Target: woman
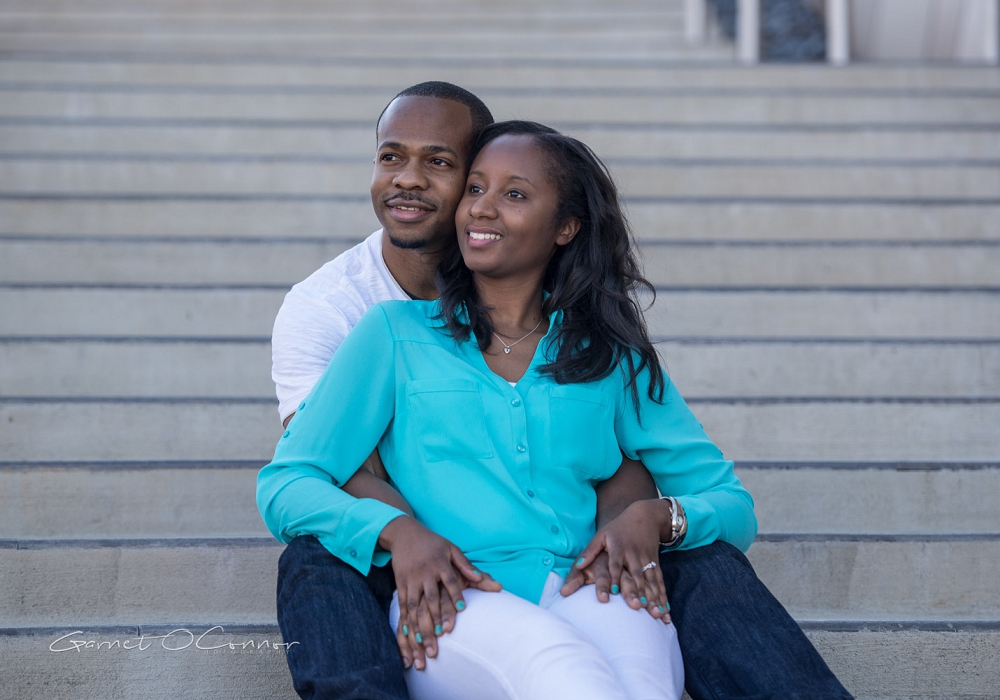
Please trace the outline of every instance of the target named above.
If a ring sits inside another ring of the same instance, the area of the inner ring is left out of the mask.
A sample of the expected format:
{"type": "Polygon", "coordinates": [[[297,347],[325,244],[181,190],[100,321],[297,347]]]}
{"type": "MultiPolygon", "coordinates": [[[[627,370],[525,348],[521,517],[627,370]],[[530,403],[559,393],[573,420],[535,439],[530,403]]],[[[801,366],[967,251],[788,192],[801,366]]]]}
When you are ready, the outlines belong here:
{"type": "Polygon", "coordinates": [[[657,581],[658,540],[689,549],[722,538],[746,550],[756,531],[751,499],[661,370],[633,295],[641,279],[613,184],[598,159],[581,143],[529,121],[488,126],[475,146],[466,192],[456,215],[459,250],[439,270],[440,299],[434,302],[390,302],[373,307],[351,333],[278,445],[274,461],[259,474],[258,502],[269,529],[283,542],[302,532],[314,533],[329,551],[363,572],[392,558],[399,593],[392,610],[403,645],[441,648],[424,672],[409,671],[408,682],[413,698],[678,698],[684,678],[673,628],[631,608],[617,595],[606,605],[582,591],[563,598],[558,591],[571,566],[586,565],[604,542],[630,542],[609,552],[614,581],[657,581]],[[593,532],[596,503],[594,485],[614,474],[621,461],[620,449],[645,463],[661,491],[678,499],[634,503],[578,561],[593,532]],[[391,480],[407,503],[352,498],[339,490],[376,445],[391,480]],[[482,580],[481,570],[503,585],[503,591],[463,590],[465,582],[482,580]],[[441,624],[442,597],[462,612],[454,624],[441,624]]]}

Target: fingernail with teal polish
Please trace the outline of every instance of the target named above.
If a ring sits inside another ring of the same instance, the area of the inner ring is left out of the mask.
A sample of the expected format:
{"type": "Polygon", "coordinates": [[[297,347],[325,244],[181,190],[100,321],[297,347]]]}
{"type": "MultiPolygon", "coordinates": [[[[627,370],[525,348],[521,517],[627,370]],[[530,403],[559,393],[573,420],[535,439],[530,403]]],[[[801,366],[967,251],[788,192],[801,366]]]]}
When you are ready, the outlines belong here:
{"type": "Polygon", "coordinates": [[[661,613],[661,614],[665,614],[666,611],[665,610],[664,606],[660,605],[662,606],[658,606],[658,608],[661,613]]]}
{"type": "Polygon", "coordinates": [[[647,606],[647,600],[645,597],[641,597],[640,600],[641,604],[645,606],[646,604],[647,606]]]}
{"type": "Polygon", "coordinates": [[[416,640],[418,643],[422,643],[422,636],[420,632],[416,633],[416,640]]]}
{"type": "Polygon", "coordinates": [[[458,601],[455,606],[457,611],[461,611],[465,609],[465,605],[463,601],[458,601]]]}
{"type": "Polygon", "coordinates": [[[578,559],[576,563],[576,566],[582,566],[584,561],[584,557],[583,559],[582,557],[578,559]]]}
{"type": "Polygon", "coordinates": [[[444,632],[442,632],[442,627],[440,624],[435,626],[435,633],[436,635],[440,635],[444,632]]]}
{"type": "Polygon", "coordinates": [[[671,607],[668,601],[666,604],[666,608],[668,611],[671,610],[671,607]]]}
{"type": "Polygon", "coordinates": [[[403,625],[402,629],[404,636],[408,636],[408,627],[407,625],[403,625]]]}
{"type": "Polygon", "coordinates": [[[477,569],[473,569],[473,573],[477,575],[481,575],[481,572],[477,569]]]}
{"type": "Polygon", "coordinates": [[[618,585],[613,585],[611,588],[611,593],[617,595],[620,591],[620,589],[618,585]]]}

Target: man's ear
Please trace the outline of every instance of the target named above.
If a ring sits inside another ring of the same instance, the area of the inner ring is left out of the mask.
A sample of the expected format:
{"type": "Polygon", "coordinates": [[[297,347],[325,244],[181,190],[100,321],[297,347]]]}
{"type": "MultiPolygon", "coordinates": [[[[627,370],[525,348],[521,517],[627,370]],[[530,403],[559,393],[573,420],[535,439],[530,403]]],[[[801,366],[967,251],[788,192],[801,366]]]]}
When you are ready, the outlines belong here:
{"type": "Polygon", "coordinates": [[[569,244],[577,234],[581,226],[580,220],[575,217],[571,217],[564,222],[560,227],[555,241],[557,245],[563,246],[569,244]]]}

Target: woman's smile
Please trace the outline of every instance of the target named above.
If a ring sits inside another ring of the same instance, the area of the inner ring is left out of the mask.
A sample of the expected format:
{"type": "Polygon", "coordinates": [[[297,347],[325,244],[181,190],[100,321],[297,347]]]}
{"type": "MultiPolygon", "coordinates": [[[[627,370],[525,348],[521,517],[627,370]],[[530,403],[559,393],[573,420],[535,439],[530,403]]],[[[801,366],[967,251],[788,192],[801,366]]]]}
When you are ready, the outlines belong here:
{"type": "Polygon", "coordinates": [[[481,227],[471,226],[466,229],[468,240],[468,246],[471,248],[484,248],[489,246],[495,242],[500,240],[504,237],[500,233],[492,229],[481,227]]]}

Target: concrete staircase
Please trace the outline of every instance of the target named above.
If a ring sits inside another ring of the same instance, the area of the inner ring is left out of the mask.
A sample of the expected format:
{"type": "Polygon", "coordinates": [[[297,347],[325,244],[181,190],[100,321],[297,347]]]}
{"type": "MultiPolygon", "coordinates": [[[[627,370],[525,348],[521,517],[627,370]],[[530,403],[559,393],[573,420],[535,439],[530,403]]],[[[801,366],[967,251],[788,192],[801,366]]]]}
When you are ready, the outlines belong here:
{"type": "Polygon", "coordinates": [[[680,1],[324,2],[317,0],[4,0],[0,5],[0,552],[0,698],[294,698],[275,626],[274,579],[280,546],[267,536],[253,505],[255,476],[281,433],[269,373],[269,331],[286,288],[376,228],[367,193],[375,117],[398,89],[426,79],[448,79],[479,93],[499,118],[533,118],[582,137],[604,157],[622,183],[648,272],[660,291],[649,318],[672,376],[756,498],[762,532],[749,557],[857,698],[1000,698],[1000,276],[1000,69],[950,66],[734,67],[731,46],[685,47],[680,1]]]}

